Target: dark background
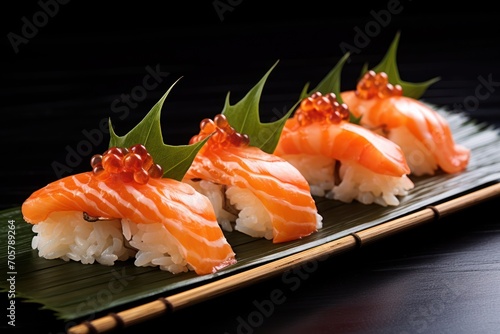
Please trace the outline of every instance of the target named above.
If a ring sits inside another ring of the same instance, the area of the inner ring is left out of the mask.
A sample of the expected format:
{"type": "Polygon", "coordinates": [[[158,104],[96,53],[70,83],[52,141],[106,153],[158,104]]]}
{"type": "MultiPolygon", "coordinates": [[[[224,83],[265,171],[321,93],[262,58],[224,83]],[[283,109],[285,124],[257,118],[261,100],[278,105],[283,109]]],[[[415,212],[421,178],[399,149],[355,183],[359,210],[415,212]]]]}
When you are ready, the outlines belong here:
{"type": "Polygon", "coordinates": [[[199,4],[179,1],[163,5],[150,1],[128,4],[120,2],[68,2],[64,4],[48,1],[18,1],[2,13],[2,85],[0,91],[2,113],[1,132],[4,158],[0,204],[3,209],[19,205],[31,192],[60,177],[89,169],[90,155],[105,150],[109,136],[99,128],[111,117],[117,133],[124,134],[141,119],[176,80],[182,77],[169,96],[161,113],[166,144],[185,144],[198,130],[199,121],[205,116],[212,117],[221,110],[227,93],[231,91],[231,102],[235,103],[278,61],[264,88],[261,104],[262,119],[266,121],[290,107],[306,82],[317,83],[336,63],[345,52],[342,46],[352,46],[350,61],[343,69],[342,89],[352,89],[364,63],[377,65],[397,32],[401,31],[398,58],[402,80],[417,82],[438,76],[442,79],[428,90],[423,98],[440,106],[454,108],[458,104],[473,117],[482,121],[496,122],[499,91],[498,84],[488,96],[481,99],[474,98],[481,77],[499,81],[498,14],[486,3],[474,2],[475,6],[455,4],[446,10],[438,10],[428,1],[391,1],[362,5],[358,2],[341,3],[322,1],[268,3],[261,1],[206,1],[199,4]],[[163,73],[154,89],[141,96],[134,91],[148,74],[147,66],[163,73]],[[126,105],[123,95],[140,98],[138,103],[126,105]],[[84,133],[94,133],[94,141],[90,147],[82,144],[89,139],[84,133]],[[10,39],[29,37],[17,43],[17,54],[10,39]],[[70,151],[79,153],[68,165],[70,151]],[[56,173],[54,162],[62,171],[56,173]]]}
{"type": "MultiPolygon", "coordinates": [[[[185,144],[198,130],[199,120],[219,113],[229,91],[232,103],[237,101],[279,60],[264,88],[261,104],[262,120],[269,120],[293,105],[305,82],[316,84],[344,54],[343,45],[352,45],[351,56],[342,73],[342,89],[353,89],[363,63],[377,64],[398,31],[402,33],[397,53],[402,80],[417,82],[440,76],[441,80],[430,87],[422,99],[448,109],[466,113],[475,120],[500,127],[500,73],[498,24],[500,16],[490,3],[477,1],[452,5],[440,10],[432,1],[331,2],[325,1],[289,2],[240,1],[164,2],[145,1],[126,3],[117,1],[57,3],[43,0],[8,3],[1,12],[2,53],[0,138],[2,142],[0,210],[19,206],[33,191],[60,177],[52,164],[69,168],[62,176],[89,170],[90,155],[106,150],[109,136],[98,128],[111,117],[117,134],[123,134],[137,124],[176,80],[182,78],[174,87],[162,109],[163,138],[167,144],[185,144]],[[157,86],[125,109],[124,96],[139,92],[149,67],[163,72],[157,86]],[[38,21],[37,30],[24,30],[30,36],[15,49],[9,39],[14,34],[23,38],[23,27],[38,21]],[[87,133],[95,134],[90,150],[83,151],[87,133]],[[80,150],[81,154],[68,163],[68,152],[80,150]],[[395,6],[397,12],[388,12],[388,7],[395,6]],[[44,7],[52,14],[43,16],[44,7]]],[[[329,261],[330,266],[323,266],[255,332],[372,333],[471,333],[491,333],[500,328],[498,317],[500,292],[487,286],[499,278],[499,219],[481,220],[477,218],[497,215],[497,199],[447,219],[441,227],[427,227],[384,242],[367,250],[329,261]],[[458,280],[457,299],[436,300],[435,296],[458,280]],[[405,306],[396,314],[383,313],[385,306],[400,303],[405,306]],[[476,277],[464,274],[470,270],[484,274],[476,277]],[[474,278],[477,284],[464,284],[474,278]]],[[[236,331],[237,317],[254,311],[252,301],[265,299],[273,288],[282,284],[277,278],[181,313],[173,319],[162,319],[154,325],[186,324],[194,330],[219,333],[236,331]]],[[[65,324],[55,323],[49,312],[33,312],[37,308],[29,306],[24,314],[19,312],[20,328],[38,328],[43,332],[60,330],[65,324]]]]}

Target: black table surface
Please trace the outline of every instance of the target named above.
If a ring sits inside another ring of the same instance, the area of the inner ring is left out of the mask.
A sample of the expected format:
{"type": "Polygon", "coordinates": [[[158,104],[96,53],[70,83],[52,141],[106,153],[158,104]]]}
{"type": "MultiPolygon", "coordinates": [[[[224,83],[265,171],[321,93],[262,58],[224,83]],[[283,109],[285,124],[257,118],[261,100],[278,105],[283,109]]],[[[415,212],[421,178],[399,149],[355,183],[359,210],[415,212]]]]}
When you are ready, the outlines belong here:
{"type": "MultiPolygon", "coordinates": [[[[55,1],[21,1],[2,13],[3,41],[0,132],[3,152],[0,197],[0,209],[16,208],[35,190],[62,176],[87,170],[91,152],[104,152],[108,138],[99,126],[111,116],[116,132],[123,133],[135,125],[170,86],[179,78],[164,106],[162,120],[165,142],[172,145],[185,144],[198,129],[199,120],[220,113],[228,91],[232,101],[237,101],[279,60],[264,88],[261,104],[262,120],[267,120],[290,107],[306,82],[317,83],[348,49],[352,54],[342,73],[342,86],[351,90],[364,63],[374,65],[379,61],[397,32],[401,33],[398,54],[398,63],[402,80],[417,82],[439,76],[440,80],[429,88],[422,98],[431,103],[466,114],[473,119],[500,127],[500,52],[497,22],[500,17],[488,3],[475,2],[475,6],[455,4],[446,10],[438,10],[428,1],[388,1],[378,4],[311,2],[294,4],[233,1],[210,1],[203,4],[181,3],[162,5],[146,1],[131,5],[113,1],[105,5],[55,1]],[[91,150],[85,151],[84,141],[91,142],[91,150]],[[70,150],[81,152],[69,159],[70,150]]],[[[158,328],[164,331],[186,328],[190,332],[219,333],[499,333],[500,328],[500,224],[498,213],[499,197],[495,197],[429,224],[423,225],[354,251],[334,256],[298,276],[297,284],[293,286],[277,276],[171,314],[124,329],[123,334],[158,328]],[[282,291],[284,298],[278,303],[269,301],[274,290],[282,291]]],[[[51,333],[61,333],[68,324],[56,320],[51,313],[33,304],[25,304],[18,309],[16,329],[7,325],[6,316],[0,324],[2,331],[12,330],[51,333]]]]}

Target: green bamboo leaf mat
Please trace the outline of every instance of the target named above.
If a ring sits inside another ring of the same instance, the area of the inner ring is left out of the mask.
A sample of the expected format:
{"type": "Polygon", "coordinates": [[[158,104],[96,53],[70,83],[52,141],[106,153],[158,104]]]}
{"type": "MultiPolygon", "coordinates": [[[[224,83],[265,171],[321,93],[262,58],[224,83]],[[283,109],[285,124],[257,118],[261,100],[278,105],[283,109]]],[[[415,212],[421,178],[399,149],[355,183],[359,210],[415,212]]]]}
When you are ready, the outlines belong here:
{"type": "Polygon", "coordinates": [[[33,235],[30,224],[23,221],[19,207],[0,211],[0,271],[4,276],[0,281],[0,291],[8,292],[10,287],[7,278],[15,275],[15,292],[17,301],[40,303],[41,308],[53,311],[56,318],[64,320],[92,317],[98,313],[157,296],[165,296],[192,288],[257,267],[262,264],[294,254],[409,214],[430,205],[445,201],[498,182],[500,178],[500,153],[498,146],[500,135],[498,130],[487,124],[478,123],[461,114],[439,109],[447,119],[457,142],[471,149],[471,160],[466,172],[454,175],[437,174],[429,177],[412,177],[416,187],[402,200],[398,207],[383,207],[376,205],[365,205],[355,202],[348,204],[322,198],[315,198],[319,212],[323,217],[323,227],[319,232],[301,240],[276,245],[267,240],[251,238],[238,232],[225,234],[237,255],[238,263],[213,275],[199,276],[193,273],[171,274],[153,267],[137,268],[131,261],[123,262],[111,267],[96,264],[88,265],[60,260],[47,260],[38,257],[36,252],[30,248],[33,235]],[[10,243],[15,249],[14,267],[8,268],[8,222],[13,220],[16,227],[15,244],[10,243]]]}

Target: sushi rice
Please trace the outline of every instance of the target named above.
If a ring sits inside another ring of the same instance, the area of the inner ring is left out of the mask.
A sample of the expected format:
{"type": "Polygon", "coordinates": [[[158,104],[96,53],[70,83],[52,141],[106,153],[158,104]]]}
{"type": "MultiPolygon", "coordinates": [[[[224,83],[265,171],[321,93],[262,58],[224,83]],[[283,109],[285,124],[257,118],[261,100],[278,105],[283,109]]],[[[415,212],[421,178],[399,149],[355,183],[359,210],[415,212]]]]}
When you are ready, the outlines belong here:
{"type": "Polygon", "coordinates": [[[341,162],[327,157],[302,154],[289,154],[282,156],[298,169],[308,181],[310,185],[312,195],[338,200],[347,203],[356,200],[364,204],[370,204],[374,203],[383,206],[395,206],[399,205],[400,201],[397,196],[405,196],[415,186],[407,175],[400,177],[375,173],[355,162],[341,162]],[[336,168],[337,162],[340,166],[337,173],[336,168]]]}
{"type": "MultiPolygon", "coordinates": [[[[271,217],[261,202],[250,190],[235,186],[227,186],[221,185],[205,180],[188,182],[198,191],[209,198],[214,208],[218,222],[224,231],[231,232],[235,230],[256,238],[265,238],[269,240],[273,239],[273,229],[271,217]]],[[[318,215],[318,228],[321,228],[321,216],[318,215]]]]}
{"type": "Polygon", "coordinates": [[[181,255],[176,245],[176,241],[168,232],[163,224],[159,223],[148,224],[132,222],[128,219],[118,219],[89,222],[84,219],[82,212],[72,211],[51,213],[46,220],[34,225],[32,229],[35,235],[32,240],[32,248],[37,249],[39,256],[48,259],[61,259],[65,261],[71,260],[87,264],[99,263],[103,265],[112,266],[117,261],[125,261],[131,258],[135,258],[134,265],[141,267],[153,266],[174,274],[191,270],[185,259],[181,255]]]}

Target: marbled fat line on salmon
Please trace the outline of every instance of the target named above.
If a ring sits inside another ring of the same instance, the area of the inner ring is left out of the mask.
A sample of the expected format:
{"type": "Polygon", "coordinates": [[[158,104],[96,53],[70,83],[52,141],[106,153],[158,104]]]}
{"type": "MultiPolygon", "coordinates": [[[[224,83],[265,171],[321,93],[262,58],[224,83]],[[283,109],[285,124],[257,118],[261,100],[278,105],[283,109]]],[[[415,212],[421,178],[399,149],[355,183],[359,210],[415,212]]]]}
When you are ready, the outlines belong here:
{"type": "Polygon", "coordinates": [[[128,219],[136,223],[162,223],[166,229],[174,238],[187,261],[199,274],[212,273],[221,268],[236,262],[234,254],[217,222],[213,208],[208,198],[198,193],[188,184],[169,179],[150,179],[149,183],[142,185],[131,183],[125,183],[114,179],[98,180],[90,172],[70,176],[54,182],[34,192],[22,205],[23,218],[29,223],[36,224],[45,220],[52,212],[61,211],[82,211],[94,217],[128,219]]]}
{"type": "Polygon", "coordinates": [[[337,123],[312,123],[301,127],[295,118],[289,118],[286,123],[275,151],[276,155],[280,156],[292,154],[299,154],[320,155],[344,162],[352,161],[360,164],[376,173],[400,177],[410,172],[406,159],[400,147],[388,139],[361,126],[345,121],[337,123]]]}
{"type": "MultiPolygon", "coordinates": [[[[433,108],[422,101],[405,96],[394,96],[383,98],[376,97],[369,99],[363,99],[357,96],[356,91],[341,92],[342,98],[356,117],[361,117],[361,124],[367,128],[384,130],[385,135],[390,138],[393,131],[406,130],[427,149],[443,171],[447,173],[455,173],[460,172],[467,168],[470,158],[470,149],[456,143],[447,120],[433,108]]],[[[428,174],[432,175],[436,171],[420,171],[419,166],[414,163],[411,171],[417,175],[428,174]]]]}
{"type": "Polygon", "coordinates": [[[311,195],[308,183],[298,170],[282,158],[264,152],[256,147],[228,147],[222,148],[214,145],[205,148],[199,152],[185,178],[190,179],[201,179],[210,181],[214,183],[235,186],[250,190],[262,203],[271,217],[274,233],[273,242],[279,242],[293,240],[309,235],[317,230],[317,209],[311,195]]]}

